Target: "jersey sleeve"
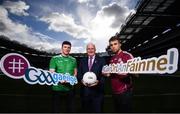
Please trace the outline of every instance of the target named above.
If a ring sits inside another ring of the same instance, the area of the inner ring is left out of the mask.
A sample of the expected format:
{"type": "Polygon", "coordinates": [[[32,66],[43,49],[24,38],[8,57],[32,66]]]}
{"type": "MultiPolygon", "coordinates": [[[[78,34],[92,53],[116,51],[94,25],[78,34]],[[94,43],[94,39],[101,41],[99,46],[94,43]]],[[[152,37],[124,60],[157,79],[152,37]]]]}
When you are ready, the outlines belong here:
{"type": "Polygon", "coordinates": [[[55,58],[51,58],[49,65],[49,70],[52,69],[56,69],[55,58]]]}
{"type": "Polygon", "coordinates": [[[124,55],[123,59],[126,63],[127,61],[134,58],[132,54],[127,52],[124,52],[125,56],[124,55]]]}
{"type": "Polygon", "coordinates": [[[74,68],[77,68],[77,62],[75,58],[74,61],[74,68]]]}
{"type": "Polygon", "coordinates": [[[128,60],[131,59],[133,59],[134,58],[132,54],[129,53],[128,60]]]}

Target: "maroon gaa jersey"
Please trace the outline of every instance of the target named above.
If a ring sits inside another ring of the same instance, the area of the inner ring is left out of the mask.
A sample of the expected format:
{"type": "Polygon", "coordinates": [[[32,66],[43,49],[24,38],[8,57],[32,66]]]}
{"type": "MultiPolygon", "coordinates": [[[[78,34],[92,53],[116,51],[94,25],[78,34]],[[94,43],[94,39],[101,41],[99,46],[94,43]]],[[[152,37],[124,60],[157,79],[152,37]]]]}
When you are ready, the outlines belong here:
{"type": "MultiPolygon", "coordinates": [[[[113,94],[120,94],[127,91],[128,90],[132,90],[132,79],[130,78],[133,78],[128,75],[130,74],[120,74],[115,73],[111,74],[111,82],[113,94]]],[[[133,58],[133,56],[129,53],[125,51],[121,51],[121,52],[113,56],[110,61],[110,64],[115,63],[113,64],[122,63],[126,63],[127,61],[128,60],[133,58]]]]}

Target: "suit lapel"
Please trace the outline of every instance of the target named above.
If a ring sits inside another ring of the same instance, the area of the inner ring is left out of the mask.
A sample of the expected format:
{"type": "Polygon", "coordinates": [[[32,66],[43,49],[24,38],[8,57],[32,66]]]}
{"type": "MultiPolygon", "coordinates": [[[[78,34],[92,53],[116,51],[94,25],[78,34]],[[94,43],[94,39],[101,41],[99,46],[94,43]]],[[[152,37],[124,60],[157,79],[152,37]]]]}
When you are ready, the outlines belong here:
{"type": "Polygon", "coordinates": [[[85,63],[86,67],[85,65],[87,71],[89,71],[88,62],[88,57],[86,57],[85,63]]]}

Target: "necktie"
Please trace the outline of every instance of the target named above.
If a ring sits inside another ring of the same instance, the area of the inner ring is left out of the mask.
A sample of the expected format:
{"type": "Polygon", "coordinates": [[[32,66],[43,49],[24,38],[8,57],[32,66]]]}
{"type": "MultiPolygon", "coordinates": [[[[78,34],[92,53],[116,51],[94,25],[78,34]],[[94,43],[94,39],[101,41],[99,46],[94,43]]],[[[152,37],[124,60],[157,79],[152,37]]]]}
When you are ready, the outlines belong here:
{"type": "Polygon", "coordinates": [[[90,71],[93,63],[92,59],[93,61],[93,57],[89,57],[89,63],[88,68],[89,66],[89,71],[90,71]]]}

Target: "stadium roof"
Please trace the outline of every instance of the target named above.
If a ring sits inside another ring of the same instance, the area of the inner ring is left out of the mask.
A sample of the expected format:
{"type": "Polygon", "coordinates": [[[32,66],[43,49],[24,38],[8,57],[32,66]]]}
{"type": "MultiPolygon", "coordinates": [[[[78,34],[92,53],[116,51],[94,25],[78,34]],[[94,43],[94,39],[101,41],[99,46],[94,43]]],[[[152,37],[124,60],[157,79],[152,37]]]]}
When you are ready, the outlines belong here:
{"type": "Polygon", "coordinates": [[[155,50],[156,48],[156,51],[154,51],[155,54],[160,54],[161,50],[161,49],[166,48],[174,46],[177,47],[180,42],[178,41],[173,42],[169,42],[170,40],[177,39],[177,36],[180,36],[180,30],[179,32],[180,22],[180,15],[179,8],[180,4],[179,0],[141,0],[137,5],[137,10],[135,14],[130,14],[126,20],[126,24],[121,26],[121,30],[118,34],[123,44],[123,49],[129,51],[135,55],[140,55],[142,56],[146,54],[153,54],[153,48],[155,50]],[[169,46],[167,47],[167,43],[168,43],[169,46]],[[157,49],[158,49],[159,52],[157,52],[157,49]]]}

